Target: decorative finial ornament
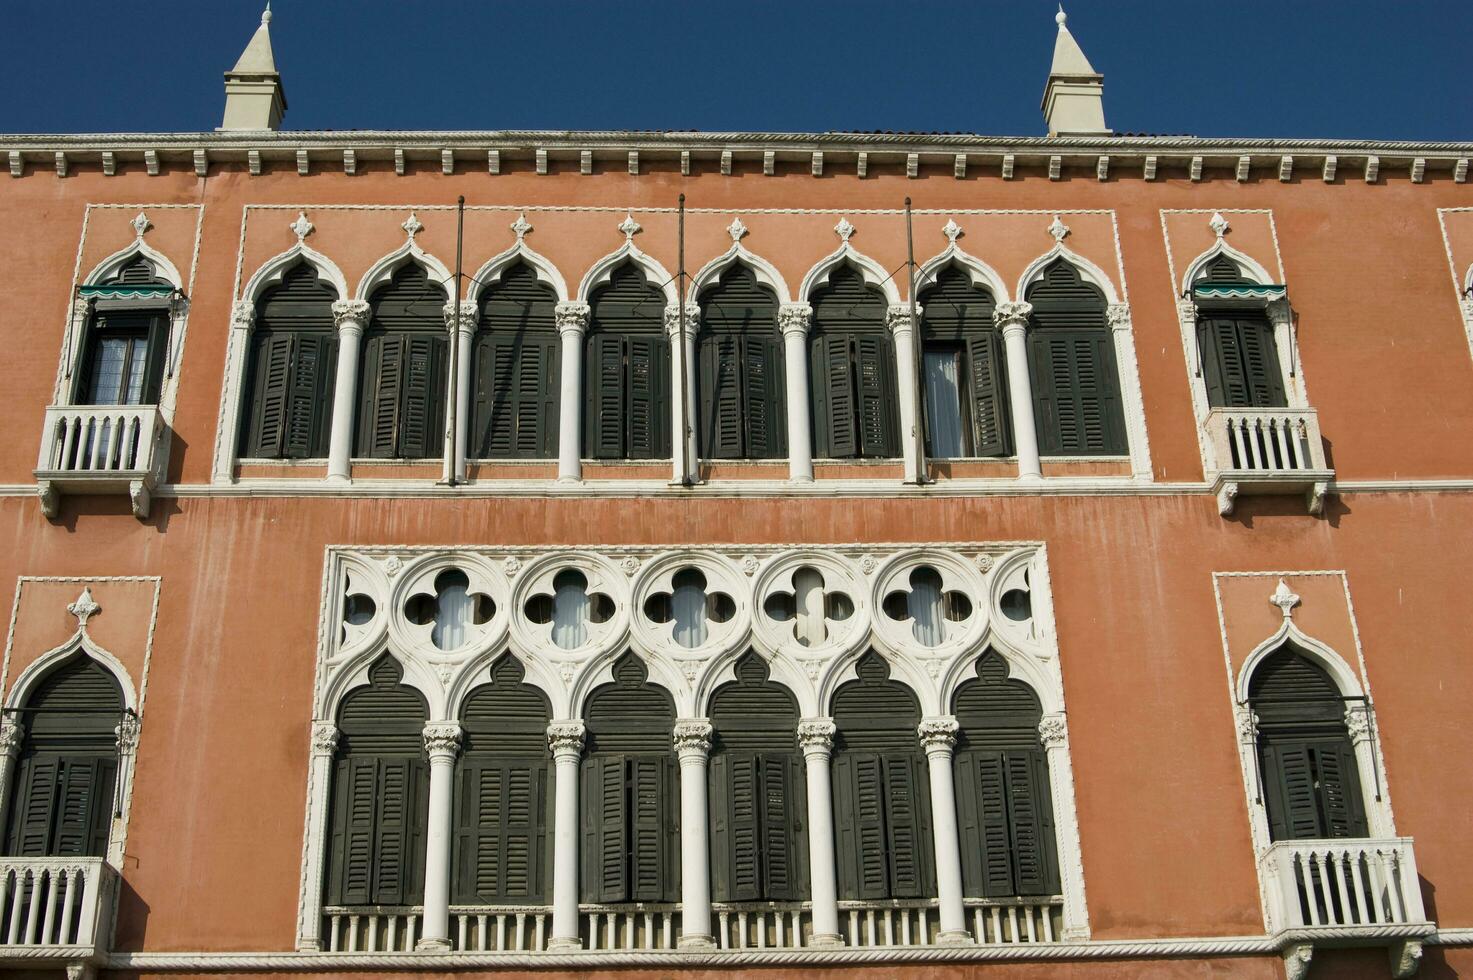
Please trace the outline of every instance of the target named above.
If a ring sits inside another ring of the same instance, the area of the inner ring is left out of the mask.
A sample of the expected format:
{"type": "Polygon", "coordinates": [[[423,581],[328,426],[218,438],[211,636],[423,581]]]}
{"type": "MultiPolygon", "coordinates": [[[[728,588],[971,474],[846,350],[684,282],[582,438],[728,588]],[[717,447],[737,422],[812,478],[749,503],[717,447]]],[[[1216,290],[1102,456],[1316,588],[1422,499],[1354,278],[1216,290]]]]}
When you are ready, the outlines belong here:
{"type": "Polygon", "coordinates": [[[140,211],[130,223],[134,229],[137,238],[142,238],[147,230],[151,228],[152,224],[143,211],[140,211]]]}
{"type": "Polygon", "coordinates": [[[951,244],[955,245],[958,238],[964,234],[962,228],[952,219],[948,219],[947,223],[943,227],[942,232],[951,244]]]}
{"type": "Polygon", "coordinates": [[[416,213],[412,211],[410,215],[400,227],[407,233],[409,240],[413,241],[416,235],[424,229],[424,225],[417,217],[416,213]]]}
{"type": "Polygon", "coordinates": [[[525,212],[521,212],[518,217],[510,226],[515,235],[518,242],[523,240],[527,232],[531,231],[533,227],[526,219],[525,212]]]}
{"type": "Polygon", "coordinates": [[[1059,216],[1055,215],[1052,222],[1047,229],[1048,233],[1055,239],[1056,243],[1062,244],[1063,241],[1071,232],[1070,228],[1062,222],[1059,216]]]}
{"type": "Polygon", "coordinates": [[[838,223],[835,225],[834,230],[841,240],[842,244],[848,244],[850,238],[856,229],[846,217],[840,219],[838,223]]]}
{"type": "Polygon", "coordinates": [[[302,244],[307,236],[315,230],[314,225],[309,221],[304,212],[299,212],[298,216],[288,227],[297,237],[298,243],[302,244]]]}
{"type": "Polygon", "coordinates": [[[1292,616],[1292,611],[1301,601],[1300,596],[1292,592],[1283,579],[1280,579],[1274,592],[1269,599],[1270,603],[1280,608],[1285,620],[1289,620],[1292,616]]]}
{"type": "Polygon", "coordinates": [[[632,242],[633,236],[642,230],[642,226],[632,218],[632,212],[626,212],[626,218],[617,226],[617,230],[624,234],[626,242],[632,242]]]}
{"type": "Polygon", "coordinates": [[[742,222],[739,216],[734,216],[733,220],[726,230],[731,239],[735,243],[739,243],[742,237],[748,234],[748,229],[742,222]]]}
{"type": "Polygon", "coordinates": [[[1223,239],[1224,235],[1230,228],[1229,223],[1220,212],[1215,212],[1212,216],[1209,222],[1209,226],[1219,240],[1223,239]]]}
{"type": "Polygon", "coordinates": [[[262,25],[269,25],[272,18],[272,14],[269,0],[267,0],[261,19],[262,25]]]}
{"type": "Polygon", "coordinates": [[[1067,16],[1062,7],[1062,4],[1059,4],[1059,8],[1057,13],[1055,16],[1056,23],[1061,27],[1065,25],[1067,20],[1067,16]]]}
{"type": "Polygon", "coordinates": [[[90,587],[84,586],[82,593],[77,600],[67,606],[67,611],[79,620],[79,628],[85,630],[89,618],[101,611],[100,605],[95,602],[90,591],[90,587]]]}

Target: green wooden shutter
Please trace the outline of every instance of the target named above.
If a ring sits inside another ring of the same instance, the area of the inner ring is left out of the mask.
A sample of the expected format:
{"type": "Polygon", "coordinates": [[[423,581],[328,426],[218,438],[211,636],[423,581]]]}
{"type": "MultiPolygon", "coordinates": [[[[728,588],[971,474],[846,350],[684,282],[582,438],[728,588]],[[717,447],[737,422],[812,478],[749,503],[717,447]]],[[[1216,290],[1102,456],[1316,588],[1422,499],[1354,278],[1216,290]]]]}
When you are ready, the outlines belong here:
{"type": "MultiPolygon", "coordinates": [[[[531,382],[538,387],[535,391],[527,393],[527,404],[521,429],[530,435],[528,451],[538,458],[557,458],[559,447],[561,384],[561,349],[556,335],[539,344],[539,362],[531,375],[531,382]]],[[[524,393],[529,379],[524,376],[524,393]]]]}
{"type": "Polygon", "coordinates": [[[1307,743],[1264,744],[1261,750],[1262,769],[1272,840],[1315,839],[1323,836],[1316,800],[1310,748],[1307,743]]]}
{"type": "Polygon", "coordinates": [[[478,347],[481,363],[477,372],[478,384],[487,388],[484,396],[487,406],[483,424],[477,428],[481,432],[480,455],[486,458],[507,458],[514,455],[517,398],[520,392],[516,377],[517,367],[517,344],[514,339],[502,337],[489,337],[478,347]]]}
{"type": "Polygon", "coordinates": [[[255,370],[250,433],[246,455],[257,458],[274,458],[282,455],[285,443],[292,363],[294,355],[294,335],[288,334],[259,334],[255,339],[255,370]]]}
{"type": "Polygon", "coordinates": [[[375,458],[392,458],[398,453],[402,394],[404,381],[407,338],[397,333],[369,337],[365,345],[365,355],[357,455],[375,458]]]}
{"type": "Polygon", "coordinates": [[[1324,814],[1325,835],[1332,838],[1352,838],[1368,836],[1368,831],[1354,750],[1347,740],[1330,740],[1311,747],[1317,773],[1319,778],[1318,795],[1324,814]]]}
{"type": "Polygon", "coordinates": [[[744,753],[732,755],[726,759],[730,783],[728,798],[728,831],[730,844],[729,901],[754,901],[764,898],[761,868],[763,863],[759,793],[762,775],[758,756],[744,753]]]}
{"type": "Polygon", "coordinates": [[[500,893],[503,901],[524,902],[540,900],[546,847],[544,805],[547,789],[547,768],[539,762],[502,763],[504,794],[502,809],[504,825],[505,868],[500,893]]]}
{"type": "Polygon", "coordinates": [[[542,900],[546,843],[545,804],[547,789],[547,767],[539,760],[469,758],[462,763],[456,812],[457,846],[455,902],[466,904],[493,904],[522,903],[542,900]]]}
{"type": "Polygon", "coordinates": [[[893,381],[894,369],[891,345],[883,335],[856,335],[854,348],[857,383],[857,416],[860,454],[867,457],[891,457],[897,455],[896,432],[898,425],[895,417],[897,402],[893,381]]]}
{"type": "Polygon", "coordinates": [[[1008,799],[1008,820],[1016,878],[1016,895],[1052,895],[1058,892],[1055,839],[1045,753],[1040,749],[1007,751],[1004,761],[1008,799]]]}
{"type": "Polygon", "coordinates": [[[495,378],[498,349],[493,337],[482,336],[473,348],[472,393],[472,439],[470,452],[477,458],[492,458],[498,441],[495,430],[496,399],[500,390],[495,378]]]}
{"type": "Polygon", "coordinates": [[[443,422],[444,374],[441,354],[443,345],[438,337],[410,334],[406,338],[404,389],[399,455],[410,459],[438,457],[443,454],[443,422]]]}
{"type": "Polygon", "coordinates": [[[968,376],[973,438],[972,454],[978,456],[1003,456],[1011,452],[1011,435],[1005,377],[1005,362],[1001,339],[995,331],[968,336],[966,343],[968,376]]]}
{"type": "Polygon", "coordinates": [[[708,774],[708,800],[710,831],[710,876],[713,900],[719,902],[733,901],[733,871],[731,827],[732,819],[731,777],[729,770],[729,753],[721,752],[711,756],[708,774]]]}
{"type": "Polygon", "coordinates": [[[662,901],[672,897],[666,889],[670,876],[668,859],[670,848],[669,831],[672,821],[668,812],[670,797],[668,783],[671,776],[667,758],[634,756],[629,761],[631,796],[631,840],[630,844],[632,901],[662,901]]]}
{"type": "Polygon", "coordinates": [[[533,336],[492,336],[482,340],[477,349],[476,394],[477,454],[484,458],[548,458],[555,455],[560,384],[556,342],[533,336]]]}
{"type": "Polygon", "coordinates": [[[1287,404],[1272,324],[1262,317],[1237,320],[1237,325],[1251,404],[1260,407],[1283,407],[1287,404]]]}
{"type": "Polygon", "coordinates": [[[295,336],[295,346],[292,362],[290,398],[287,413],[283,455],[292,458],[305,458],[325,454],[331,409],[332,387],[330,382],[335,372],[333,339],[329,335],[299,334],[295,336]]]}
{"type": "Polygon", "coordinates": [[[819,430],[822,449],[819,454],[831,458],[848,458],[859,454],[860,442],[856,403],[856,385],[850,338],[841,335],[820,338],[821,357],[817,362],[822,371],[817,387],[821,387],[824,398],[823,413],[815,413],[815,424],[819,430]]]}
{"type": "Polygon", "coordinates": [[[456,811],[456,851],[454,901],[459,904],[492,904],[497,901],[503,882],[502,859],[504,826],[502,768],[494,763],[465,761],[460,766],[456,811]]]}
{"type": "Polygon", "coordinates": [[[54,827],[50,852],[55,855],[78,856],[105,856],[108,836],[113,809],[113,794],[117,765],[115,758],[95,757],[74,757],[62,759],[54,827]]]}
{"type": "Polygon", "coordinates": [[[786,456],[785,366],[781,341],[769,336],[744,338],[744,397],[746,408],[746,426],[747,456],[751,458],[773,458],[786,456]]]}
{"type": "Polygon", "coordinates": [[[1272,326],[1264,317],[1236,318],[1217,316],[1199,319],[1198,336],[1203,362],[1203,373],[1210,406],[1218,407],[1283,407],[1286,399],[1272,326]]]}
{"type": "Polygon", "coordinates": [[[585,413],[585,453],[592,458],[615,459],[624,458],[624,339],[616,335],[596,334],[588,339],[585,370],[587,378],[585,413]]]}
{"type": "Polygon", "coordinates": [[[932,843],[927,815],[927,789],[922,760],[913,757],[891,756],[883,760],[884,778],[886,841],[891,898],[917,898],[930,896],[931,891],[930,856],[932,843]]]}
{"type": "Polygon", "coordinates": [[[702,338],[699,351],[700,409],[700,456],[707,458],[741,458],[744,454],[743,438],[746,421],[744,416],[742,371],[743,365],[741,338],[735,334],[708,334],[702,338]]]}
{"type": "Polygon", "coordinates": [[[1009,829],[1009,818],[1005,782],[1005,753],[994,750],[978,750],[959,754],[959,762],[965,761],[959,772],[958,794],[967,804],[973,819],[963,821],[964,874],[970,868],[972,875],[967,892],[987,897],[1008,897],[1016,894],[1016,875],[1009,829]]]}
{"type": "Polygon", "coordinates": [[[1046,454],[1066,455],[1111,454],[1127,451],[1115,375],[1112,340],[1108,332],[1038,329],[1029,348],[1040,449],[1046,454]]]}
{"type": "Polygon", "coordinates": [[[841,753],[834,761],[835,812],[840,873],[840,898],[847,900],[885,899],[890,896],[885,818],[885,790],[882,757],[874,753],[841,753]]]}
{"type": "Polygon", "coordinates": [[[584,763],[585,783],[583,788],[584,810],[584,847],[582,857],[584,872],[584,893],[587,901],[598,903],[620,902],[629,899],[629,811],[627,801],[626,756],[592,756],[584,763]]]}
{"type": "Polygon", "coordinates": [[[628,364],[628,388],[627,415],[622,419],[621,434],[627,430],[624,454],[633,459],[649,459],[669,456],[671,451],[670,420],[670,368],[668,343],[660,336],[632,335],[627,338],[628,364]]]}
{"type": "Polygon", "coordinates": [[[61,760],[54,756],[32,755],[22,759],[17,778],[17,785],[21,791],[12,803],[7,848],[9,854],[22,857],[39,857],[49,855],[61,780],[61,760]]]}
{"type": "Polygon", "coordinates": [[[758,844],[764,872],[763,891],[758,897],[770,901],[795,901],[801,899],[803,890],[799,861],[796,854],[796,838],[801,829],[795,817],[799,794],[804,791],[799,779],[795,778],[797,766],[791,754],[765,754],[759,757],[761,820],[758,844]]]}
{"type": "Polygon", "coordinates": [[[418,793],[417,777],[422,767],[420,760],[390,758],[381,761],[374,863],[375,891],[373,898],[375,904],[412,904],[416,899],[415,877],[416,857],[423,851],[421,832],[414,819],[418,793]]]}
{"type": "Polygon", "coordinates": [[[333,832],[333,868],[329,878],[328,905],[364,905],[373,901],[374,834],[378,760],[372,757],[358,758],[347,757],[339,760],[336,766],[333,832]]]}

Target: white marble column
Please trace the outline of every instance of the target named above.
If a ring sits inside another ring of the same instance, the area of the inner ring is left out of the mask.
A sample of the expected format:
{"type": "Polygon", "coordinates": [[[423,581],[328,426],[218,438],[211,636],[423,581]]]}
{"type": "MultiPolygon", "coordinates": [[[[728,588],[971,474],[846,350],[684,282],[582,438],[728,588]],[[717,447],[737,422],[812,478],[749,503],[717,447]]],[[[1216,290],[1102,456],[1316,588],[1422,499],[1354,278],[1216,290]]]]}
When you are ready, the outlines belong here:
{"type": "Polygon", "coordinates": [[[801,721],[798,727],[798,738],[805,760],[809,840],[810,884],[812,903],[812,947],[834,947],[844,945],[839,926],[831,780],[831,758],[836,727],[831,718],[814,718],[801,721]]]}
{"type": "Polygon", "coordinates": [[[550,723],[547,733],[555,768],[555,799],[553,861],[553,908],[552,931],[548,945],[551,952],[582,949],[579,925],[579,772],[585,737],[585,724],[575,719],[550,723]]]}
{"type": "Polygon", "coordinates": [[[558,453],[558,480],[566,482],[581,481],[581,465],[583,413],[583,363],[585,348],[584,337],[591,313],[590,304],[577,302],[559,302],[554,310],[560,345],[560,387],[558,453]]]}
{"type": "Polygon", "coordinates": [[[462,734],[462,727],[457,722],[430,722],[424,728],[425,749],[430,762],[427,840],[421,937],[415,948],[426,951],[442,951],[450,949],[449,918],[454,769],[462,734]]]}
{"type": "MultiPolygon", "coordinates": [[[[915,329],[909,305],[894,305],[888,309],[888,320],[895,350],[904,477],[904,483],[917,484],[922,482],[920,451],[921,425],[919,370],[916,358],[915,329]]],[[[916,306],[916,317],[920,316],[921,308],[916,306]]]]}
{"type": "Polygon", "coordinates": [[[688,398],[693,399],[696,393],[695,340],[699,318],[699,308],[694,304],[687,304],[686,309],[683,344],[681,338],[679,306],[673,303],[665,308],[665,321],[671,349],[671,406],[672,484],[683,484],[694,477],[696,406],[687,404],[688,398]]]}
{"type": "Polygon", "coordinates": [[[811,482],[813,478],[813,459],[811,433],[808,348],[807,341],[811,320],[811,306],[805,302],[782,305],[778,317],[784,343],[787,434],[790,480],[797,482],[811,482]]]}
{"type": "Polygon", "coordinates": [[[453,304],[446,304],[443,310],[451,343],[456,345],[455,386],[455,415],[453,432],[447,425],[446,460],[446,471],[457,483],[466,480],[467,467],[466,463],[468,434],[470,429],[469,413],[472,402],[471,386],[472,368],[472,345],[477,317],[476,302],[462,299],[459,318],[454,317],[453,304]]]}
{"type": "Polygon", "coordinates": [[[357,388],[362,338],[370,317],[370,307],[365,301],[341,300],[333,303],[332,307],[338,342],[329,446],[328,479],[335,482],[349,481],[357,396],[357,388]]]}
{"type": "MultiPolygon", "coordinates": [[[[8,807],[11,802],[11,787],[14,776],[17,760],[25,735],[25,727],[13,713],[5,713],[0,719],[0,806],[8,807]]],[[[7,821],[11,814],[5,813],[7,821]]]]}
{"type": "Polygon", "coordinates": [[[338,727],[332,721],[313,721],[311,728],[310,742],[308,817],[305,878],[305,885],[296,946],[300,952],[316,952],[321,950],[321,910],[324,887],[324,867],[328,843],[328,814],[330,809],[332,768],[340,734],[338,727]]]}
{"type": "Polygon", "coordinates": [[[1346,702],[1344,716],[1347,730],[1355,753],[1363,798],[1363,807],[1366,814],[1370,836],[1378,838],[1395,837],[1395,831],[1390,817],[1389,808],[1384,804],[1385,794],[1377,792],[1377,788],[1383,784],[1376,769],[1376,759],[1372,744],[1374,736],[1373,718],[1370,707],[1363,701],[1346,702]]]}
{"type": "Polygon", "coordinates": [[[994,312],[994,323],[1003,333],[1014,444],[1020,479],[1032,480],[1041,479],[1041,467],[1027,350],[1027,320],[1032,311],[1031,304],[1024,302],[999,303],[994,312]]]}
{"type": "Polygon", "coordinates": [[[939,944],[966,944],[975,942],[966,925],[952,759],[959,723],[952,715],[924,719],[919,725],[918,734],[928,759],[931,809],[940,923],[939,944]]]}
{"type": "MultiPolygon", "coordinates": [[[[1116,360],[1121,407],[1125,425],[1133,478],[1147,482],[1153,477],[1146,431],[1142,392],[1133,334],[1131,309],[1127,303],[1110,304],[1106,311],[1116,360]]],[[[1290,379],[1286,373],[1285,381],[1287,393],[1290,379]]]]}
{"type": "Polygon", "coordinates": [[[1061,941],[1086,941],[1090,936],[1084,888],[1072,767],[1068,744],[1066,716],[1062,713],[1052,713],[1042,716],[1038,731],[1046,753],[1055,826],[1061,889],[1063,901],[1061,941]]]}
{"type": "Polygon", "coordinates": [[[684,949],[701,949],[714,947],[711,925],[707,796],[707,770],[713,727],[707,719],[680,719],[674,729],[674,742],[680,769],[681,823],[680,827],[682,924],[679,946],[684,949]]]}

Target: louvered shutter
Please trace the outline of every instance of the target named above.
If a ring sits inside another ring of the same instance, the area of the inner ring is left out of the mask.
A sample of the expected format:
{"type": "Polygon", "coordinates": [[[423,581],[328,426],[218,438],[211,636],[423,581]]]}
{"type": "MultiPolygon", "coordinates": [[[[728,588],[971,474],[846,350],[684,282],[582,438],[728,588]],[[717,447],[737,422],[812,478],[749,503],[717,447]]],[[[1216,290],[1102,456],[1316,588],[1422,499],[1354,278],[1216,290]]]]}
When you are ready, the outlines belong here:
{"type": "Polygon", "coordinates": [[[286,437],[295,336],[291,334],[262,334],[256,337],[254,390],[252,394],[252,408],[247,456],[259,458],[274,458],[282,455],[286,437]]]}
{"type": "Polygon", "coordinates": [[[796,901],[802,898],[802,886],[795,846],[798,829],[795,814],[797,795],[803,791],[795,779],[795,761],[790,755],[767,754],[759,757],[761,818],[758,846],[765,872],[762,891],[758,898],[770,901],[796,901]]]}
{"type": "Polygon", "coordinates": [[[895,440],[895,421],[896,399],[890,379],[893,375],[890,345],[882,335],[857,335],[854,343],[855,369],[857,380],[857,416],[860,454],[866,457],[890,457],[896,455],[895,440]]]}
{"type": "Polygon", "coordinates": [[[725,761],[730,781],[728,797],[728,832],[730,844],[729,901],[755,901],[763,898],[760,808],[761,776],[758,756],[743,753],[730,755],[725,761]]]}
{"type": "Polygon", "coordinates": [[[661,901],[669,898],[668,889],[672,879],[668,862],[670,822],[667,808],[669,799],[668,784],[671,774],[665,758],[635,756],[630,759],[631,807],[631,854],[633,865],[631,876],[632,893],[629,897],[635,901],[661,901]]]}
{"type": "Polygon", "coordinates": [[[734,334],[709,334],[702,337],[699,351],[700,409],[700,454],[707,458],[739,458],[744,455],[743,436],[746,422],[743,409],[742,338],[734,334]]]}
{"type": "Polygon", "coordinates": [[[484,337],[473,348],[473,384],[471,393],[473,428],[472,454],[479,459],[493,457],[498,440],[495,429],[496,401],[501,389],[496,380],[496,365],[498,350],[494,338],[484,337]]]}
{"type": "Polygon", "coordinates": [[[708,775],[708,800],[710,831],[710,872],[713,901],[724,902],[733,900],[732,817],[731,778],[729,768],[730,754],[723,752],[711,756],[708,775]]]}
{"type": "Polygon", "coordinates": [[[1286,403],[1283,381],[1272,326],[1265,318],[1239,319],[1236,323],[1242,353],[1244,373],[1251,405],[1259,407],[1284,407],[1286,403]]]}
{"type": "Polygon", "coordinates": [[[397,454],[399,445],[400,415],[408,338],[397,334],[384,334],[370,337],[365,344],[365,364],[357,455],[375,458],[392,458],[397,454]]]}
{"type": "Polygon", "coordinates": [[[979,751],[972,754],[976,767],[979,824],[983,894],[989,897],[1005,897],[1015,894],[1016,877],[1006,790],[1005,753],[996,751],[979,751]]]}
{"type": "Polygon", "coordinates": [[[298,333],[295,337],[292,364],[290,397],[286,415],[286,430],[282,454],[290,458],[306,458],[325,453],[325,437],[331,410],[331,386],[329,381],[333,373],[334,346],[330,336],[298,333]]]}
{"type": "Polygon", "coordinates": [[[1263,744],[1261,752],[1262,770],[1267,798],[1271,835],[1273,840],[1315,839],[1323,836],[1316,798],[1310,748],[1306,743],[1263,744]]]}
{"type": "Polygon", "coordinates": [[[22,759],[17,779],[20,792],[12,803],[7,848],[9,854],[21,857],[45,857],[50,851],[61,777],[61,760],[54,756],[32,755],[22,759]]]}
{"type": "Polygon", "coordinates": [[[848,900],[883,899],[889,897],[887,842],[885,826],[885,783],[881,756],[871,753],[842,753],[834,762],[834,772],[840,865],[840,898],[848,900]]]}
{"type": "Polygon", "coordinates": [[[822,411],[815,412],[815,425],[818,429],[820,455],[832,458],[849,458],[858,454],[860,443],[856,403],[854,365],[851,355],[849,338],[839,335],[820,338],[820,356],[815,363],[822,372],[815,389],[821,388],[823,396],[822,411]]]}
{"type": "Polygon", "coordinates": [[[499,900],[514,902],[527,902],[541,899],[540,884],[544,879],[542,872],[546,843],[543,801],[546,797],[546,767],[537,762],[502,762],[503,784],[504,876],[500,884],[499,900]]]}
{"type": "Polygon", "coordinates": [[[170,320],[164,313],[155,313],[148,320],[146,359],[144,376],[140,400],[140,404],[157,404],[160,398],[165,359],[167,354],[170,320]]]}
{"type": "Polygon", "coordinates": [[[523,376],[525,402],[521,430],[525,435],[523,443],[535,458],[555,458],[558,454],[558,442],[560,425],[561,353],[556,336],[542,340],[538,346],[539,356],[535,370],[523,376]],[[528,383],[535,386],[535,390],[527,391],[528,383]]]}
{"type": "Polygon", "coordinates": [[[411,459],[437,457],[443,453],[442,405],[444,390],[440,339],[431,336],[410,334],[406,338],[404,389],[399,455],[411,459]]]}
{"type": "Polygon", "coordinates": [[[488,389],[484,395],[488,410],[480,429],[482,433],[480,453],[484,458],[506,458],[514,455],[515,428],[517,419],[517,400],[520,393],[519,379],[515,377],[517,370],[517,345],[512,339],[493,337],[486,340],[479,348],[482,364],[478,366],[478,384],[488,389]]]}
{"type": "Polygon", "coordinates": [[[587,348],[587,395],[585,407],[585,451],[591,458],[616,459],[624,457],[624,346],[622,338],[616,335],[596,334],[589,338],[587,348]]]}
{"type": "Polygon", "coordinates": [[[892,756],[884,759],[885,818],[890,878],[890,898],[921,898],[930,895],[930,836],[925,806],[927,790],[920,760],[902,756],[892,756]]]}
{"type": "Polygon", "coordinates": [[[626,791],[626,758],[622,756],[593,756],[584,763],[584,846],[581,858],[584,871],[584,894],[587,901],[598,903],[620,902],[629,899],[629,816],[626,791]]]}
{"type": "Polygon", "coordinates": [[[418,767],[417,760],[389,758],[381,761],[374,863],[374,904],[411,904],[413,900],[414,878],[418,839],[414,818],[417,789],[415,777],[418,767]]]}
{"type": "Polygon", "coordinates": [[[329,878],[328,905],[365,905],[374,901],[373,891],[375,842],[374,837],[378,766],[378,760],[372,757],[360,758],[347,757],[339,760],[336,766],[333,832],[333,867],[329,878]]]}
{"type": "Polygon", "coordinates": [[[500,898],[503,882],[503,860],[505,820],[503,810],[503,769],[495,763],[467,761],[461,762],[456,813],[456,848],[455,901],[460,904],[493,904],[500,898]]]}
{"type": "Polygon", "coordinates": [[[632,335],[627,338],[628,362],[628,379],[627,414],[621,421],[621,436],[626,439],[624,452],[631,459],[648,459],[669,456],[671,451],[670,420],[670,373],[668,344],[658,335],[632,335]]]}
{"type": "Polygon", "coordinates": [[[1108,332],[1045,329],[1035,331],[1030,353],[1037,425],[1041,451],[1046,454],[1071,455],[1125,452],[1126,446],[1113,362],[1113,342],[1108,332]]]}
{"type": "Polygon", "coordinates": [[[1247,382],[1242,370],[1236,321],[1224,318],[1202,318],[1198,324],[1198,340],[1203,360],[1203,375],[1209,403],[1212,407],[1245,406],[1249,404],[1247,382]]]}
{"type": "Polygon", "coordinates": [[[969,336],[966,342],[969,390],[973,435],[972,453],[976,456],[1001,456],[1010,453],[1011,437],[1005,382],[1005,363],[1001,340],[994,330],[984,334],[969,336]]]}
{"type": "Polygon", "coordinates": [[[78,856],[103,856],[106,851],[108,832],[113,810],[113,791],[116,773],[116,759],[97,757],[71,757],[62,760],[57,804],[50,853],[55,855],[78,856]]]}
{"type": "Polygon", "coordinates": [[[1314,745],[1311,749],[1319,779],[1317,789],[1324,816],[1324,836],[1332,838],[1352,838],[1368,836],[1368,831],[1354,750],[1346,740],[1330,740],[1314,745]]]}
{"type": "Polygon", "coordinates": [[[1008,819],[1015,873],[1016,895],[1051,895],[1059,891],[1054,857],[1056,852],[1045,755],[1041,749],[1007,751],[1004,761],[1008,802],[1008,819]]]}
{"type": "Polygon", "coordinates": [[[781,341],[768,336],[744,338],[744,396],[746,407],[746,455],[750,458],[774,458],[786,455],[785,369],[781,341]]]}

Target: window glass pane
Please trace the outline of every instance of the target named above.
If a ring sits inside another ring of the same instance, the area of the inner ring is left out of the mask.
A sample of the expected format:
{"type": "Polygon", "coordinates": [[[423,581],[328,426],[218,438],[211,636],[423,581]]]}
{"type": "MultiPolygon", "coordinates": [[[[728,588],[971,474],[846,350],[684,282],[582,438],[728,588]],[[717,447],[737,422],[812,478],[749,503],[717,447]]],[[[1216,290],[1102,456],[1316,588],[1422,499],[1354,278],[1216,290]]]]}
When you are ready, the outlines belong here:
{"type": "Polygon", "coordinates": [[[135,338],[129,341],[130,355],[128,362],[128,374],[126,392],[122,403],[132,405],[140,404],[142,400],[144,377],[148,359],[147,342],[144,338],[135,338]]]}
{"type": "Polygon", "coordinates": [[[127,351],[131,342],[129,338],[103,337],[98,340],[88,400],[93,404],[116,404],[120,390],[127,351]]]}
{"type": "Polygon", "coordinates": [[[552,641],[562,649],[574,649],[584,644],[588,637],[587,623],[589,619],[589,597],[586,591],[586,579],[580,574],[561,573],[554,583],[555,592],[552,614],[552,641]]]}
{"type": "Polygon", "coordinates": [[[693,648],[705,643],[707,636],[706,597],[703,585],[688,581],[675,587],[672,594],[672,611],[675,624],[673,635],[676,642],[688,648],[693,648]]]}
{"type": "Polygon", "coordinates": [[[918,642],[929,647],[939,646],[945,637],[942,583],[939,574],[928,567],[917,571],[911,577],[911,590],[908,595],[907,610],[913,621],[912,633],[918,642]]]}
{"type": "Polygon", "coordinates": [[[436,597],[437,610],[431,639],[436,647],[443,650],[456,649],[467,641],[467,628],[472,618],[472,601],[467,577],[458,571],[441,575],[436,583],[438,590],[436,597]]]}
{"type": "Polygon", "coordinates": [[[796,612],[797,622],[795,632],[796,639],[802,646],[813,646],[822,643],[826,637],[823,580],[821,573],[812,568],[804,567],[794,573],[793,579],[796,601],[796,612]]]}
{"type": "Polygon", "coordinates": [[[927,418],[929,426],[930,455],[939,458],[952,458],[964,455],[957,353],[950,351],[923,351],[924,386],[927,418]]]}

